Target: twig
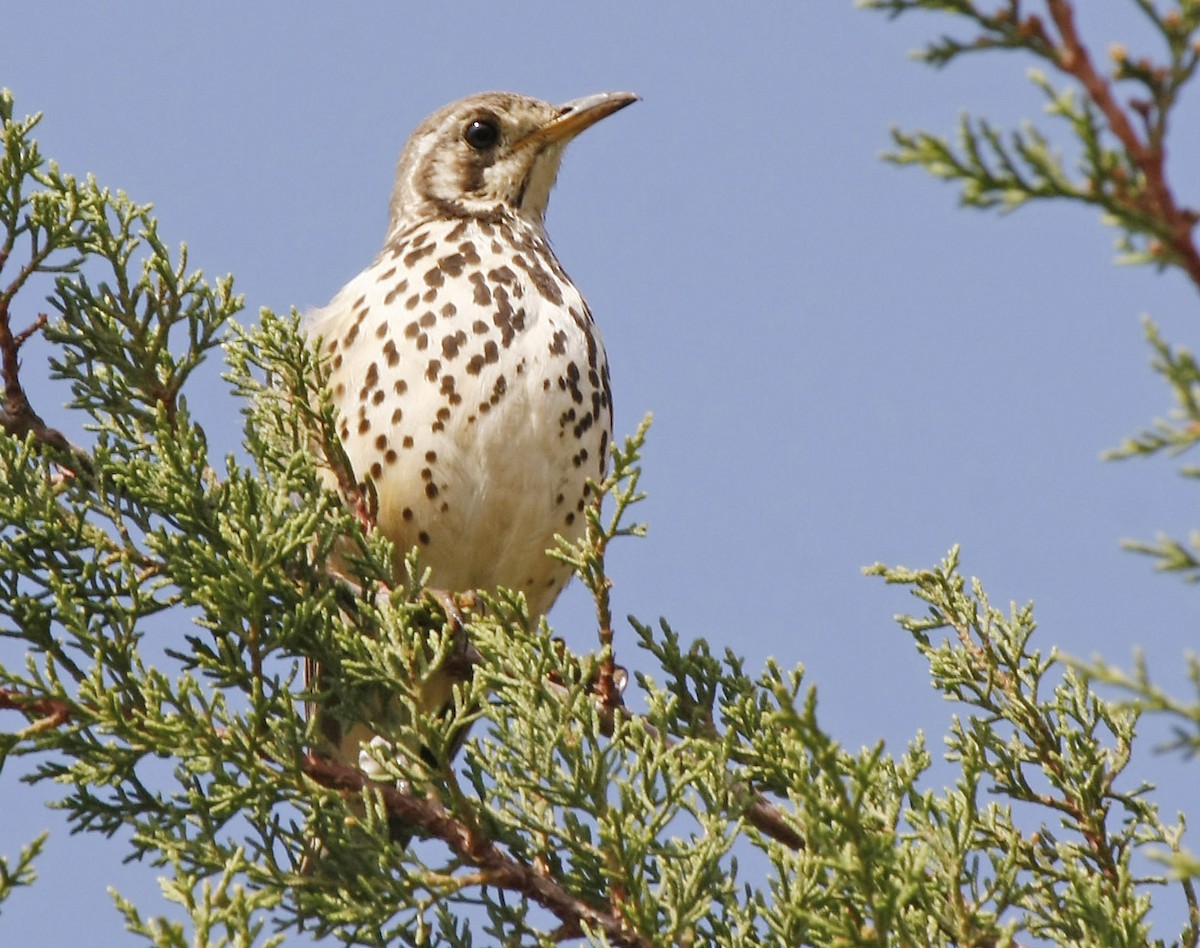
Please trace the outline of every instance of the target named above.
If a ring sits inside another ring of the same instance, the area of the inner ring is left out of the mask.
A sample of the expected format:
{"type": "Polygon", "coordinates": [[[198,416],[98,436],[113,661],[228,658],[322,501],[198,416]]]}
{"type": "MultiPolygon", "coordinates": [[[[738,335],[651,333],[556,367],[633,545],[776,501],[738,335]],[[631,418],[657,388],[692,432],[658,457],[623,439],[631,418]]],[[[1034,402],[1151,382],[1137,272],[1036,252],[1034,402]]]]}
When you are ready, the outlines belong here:
{"type": "Polygon", "coordinates": [[[63,699],[53,698],[36,698],[7,689],[0,689],[0,709],[20,711],[27,714],[34,714],[42,716],[30,726],[34,730],[39,731],[63,725],[73,716],[75,709],[71,703],[63,699]]]}
{"type": "Polygon", "coordinates": [[[490,885],[524,895],[550,911],[563,924],[556,934],[570,938],[582,933],[582,925],[603,931],[612,944],[636,948],[650,948],[650,940],[628,929],[620,917],[597,909],[568,892],[551,879],[505,855],[493,841],[470,829],[451,815],[436,800],[403,792],[396,787],[371,781],[355,768],[310,754],[301,759],[301,770],[318,783],[331,789],[360,793],[367,788],[379,793],[388,812],[424,830],[427,835],[441,839],[461,858],[485,871],[490,885]]]}
{"type": "Polygon", "coordinates": [[[1141,140],[1125,112],[1114,97],[1108,80],[1098,72],[1076,29],[1073,9],[1069,0],[1046,0],[1048,10],[1061,37],[1061,43],[1054,43],[1046,34],[1040,20],[1031,17],[1031,26],[1055,51],[1058,66],[1081,83],[1092,101],[1104,116],[1110,128],[1145,177],[1148,202],[1140,209],[1158,219],[1166,228],[1166,239],[1194,284],[1200,289],[1200,254],[1192,235],[1196,220],[1195,212],[1179,207],[1166,180],[1165,153],[1161,147],[1141,140]]]}
{"type": "Polygon", "coordinates": [[[33,408],[21,384],[19,351],[23,344],[45,324],[46,316],[40,315],[26,330],[14,335],[11,329],[11,318],[7,300],[0,298],[0,377],[3,381],[4,399],[0,417],[0,425],[11,437],[23,439],[32,433],[38,444],[70,456],[72,465],[79,471],[91,469],[86,453],[72,444],[60,431],[47,425],[33,408]]]}

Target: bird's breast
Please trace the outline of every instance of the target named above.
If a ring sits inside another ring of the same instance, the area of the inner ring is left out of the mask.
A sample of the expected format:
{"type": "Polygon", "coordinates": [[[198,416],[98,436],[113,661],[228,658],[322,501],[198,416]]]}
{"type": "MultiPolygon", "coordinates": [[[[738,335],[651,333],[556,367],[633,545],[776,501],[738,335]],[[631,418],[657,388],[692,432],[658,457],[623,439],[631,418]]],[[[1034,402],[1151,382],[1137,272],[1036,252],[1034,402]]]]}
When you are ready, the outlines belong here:
{"type": "Polygon", "coordinates": [[[518,221],[463,220],[431,222],[403,233],[325,308],[309,317],[308,332],[319,335],[330,360],[330,385],[340,413],[339,431],[358,477],[373,480],[379,499],[379,525],[396,544],[399,557],[417,545],[436,585],[450,589],[508,587],[526,590],[533,612],[545,610],[568,577],[564,567],[544,555],[556,534],[577,537],[582,529],[587,480],[603,476],[611,431],[611,405],[605,352],[586,305],[538,230],[518,221]]]}

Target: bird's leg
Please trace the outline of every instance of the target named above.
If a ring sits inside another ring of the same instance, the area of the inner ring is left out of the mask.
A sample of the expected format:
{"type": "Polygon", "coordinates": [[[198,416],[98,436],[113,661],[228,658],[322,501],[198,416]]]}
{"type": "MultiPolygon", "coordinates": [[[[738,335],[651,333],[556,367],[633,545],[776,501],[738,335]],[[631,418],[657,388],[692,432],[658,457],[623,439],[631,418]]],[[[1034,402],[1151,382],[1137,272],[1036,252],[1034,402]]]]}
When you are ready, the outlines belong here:
{"type": "Polygon", "coordinates": [[[444,615],[448,625],[455,637],[456,648],[447,658],[444,669],[455,681],[466,681],[470,679],[474,665],[481,661],[481,655],[470,642],[465,631],[464,611],[468,614],[476,610],[480,604],[475,591],[459,593],[437,588],[428,588],[424,591],[426,596],[434,602],[444,615]]]}

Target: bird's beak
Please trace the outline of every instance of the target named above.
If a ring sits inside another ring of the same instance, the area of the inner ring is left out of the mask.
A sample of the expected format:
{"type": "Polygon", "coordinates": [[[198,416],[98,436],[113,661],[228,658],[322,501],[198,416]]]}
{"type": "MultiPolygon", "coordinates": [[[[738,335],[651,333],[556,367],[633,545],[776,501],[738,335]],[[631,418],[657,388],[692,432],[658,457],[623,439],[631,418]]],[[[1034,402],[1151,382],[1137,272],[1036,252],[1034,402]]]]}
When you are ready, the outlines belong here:
{"type": "Polygon", "coordinates": [[[579,98],[561,105],[558,116],[526,137],[520,144],[539,146],[555,142],[566,142],[600,120],[639,100],[640,96],[630,92],[605,92],[579,98]]]}

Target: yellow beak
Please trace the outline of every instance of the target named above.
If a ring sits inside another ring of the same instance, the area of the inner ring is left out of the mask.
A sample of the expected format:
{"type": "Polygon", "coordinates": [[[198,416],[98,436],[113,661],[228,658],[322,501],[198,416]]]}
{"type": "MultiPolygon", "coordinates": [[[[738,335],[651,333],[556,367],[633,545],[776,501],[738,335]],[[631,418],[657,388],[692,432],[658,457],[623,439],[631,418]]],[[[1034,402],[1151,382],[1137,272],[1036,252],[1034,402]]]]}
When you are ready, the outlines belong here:
{"type": "Polygon", "coordinates": [[[569,140],[595,123],[640,99],[639,95],[629,92],[606,92],[574,99],[562,105],[557,116],[545,125],[526,136],[520,143],[521,147],[531,145],[539,147],[545,144],[569,140]]]}

